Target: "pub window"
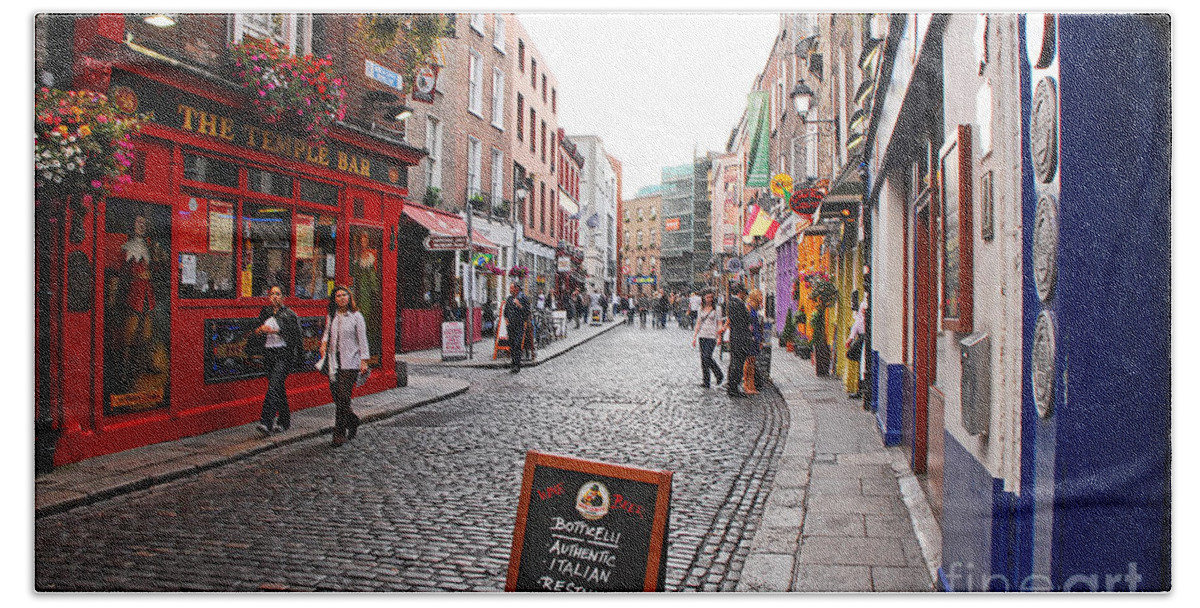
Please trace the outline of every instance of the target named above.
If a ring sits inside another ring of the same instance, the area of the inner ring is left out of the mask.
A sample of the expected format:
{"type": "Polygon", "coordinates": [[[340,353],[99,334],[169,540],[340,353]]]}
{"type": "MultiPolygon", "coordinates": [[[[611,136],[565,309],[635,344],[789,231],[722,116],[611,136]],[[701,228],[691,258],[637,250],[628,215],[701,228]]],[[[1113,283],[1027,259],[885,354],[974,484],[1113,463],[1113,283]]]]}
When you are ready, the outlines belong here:
{"type": "Polygon", "coordinates": [[[256,192],[289,198],[293,196],[293,177],[262,170],[250,168],[248,174],[249,189],[256,192]]]}
{"type": "Polygon", "coordinates": [[[178,236],[179,277],[178,292],[181,299],[211,298],[216,299],[231,299],[235,297],[234,250],[235,204],[228,201],[185,195],[175,209],[175,223],[178,236]]]}
{"type": "Polygon", "coordinates": [[[293,226],[295,245],[295,282],[294,295],[299,298],[310,299],[319,299],[326,298],[332,290],[335,281],[337,224],[335,216],[297,211],[293,226]]]}
{"type": "Polygon", "coordinates": [[[939,181],[941,222],[942,284],[942,323],[944,329],[962,333],[971,333],[973,322],[973,238],[972,215],[972,163],[971,130],[970,125],[958,125],[956,136],[944,145],[939,156],[939,181]]]}
{"type": "Polygon", "coordinates": [[[278,206],[246,204],[244,209],[242,231],[241,297],[266,297],[271,285],[280,285],[287,294],[290,286],[291,258],[289,254],[291,241],[291,211],[278,206]]]}
{"type": "Polygon", "coordinates": [[[189,154],[184,156],[184,179],[233,188],[238,188],[238,167],[231,163],[210,157],[189,154]]]}
{"type": "Polygon", "coordinates": [[[338,190],[337,186],[325,183],[302,179],[300,185],[300,199],[303,201],[334,206],[338,205],[338,190]]]}

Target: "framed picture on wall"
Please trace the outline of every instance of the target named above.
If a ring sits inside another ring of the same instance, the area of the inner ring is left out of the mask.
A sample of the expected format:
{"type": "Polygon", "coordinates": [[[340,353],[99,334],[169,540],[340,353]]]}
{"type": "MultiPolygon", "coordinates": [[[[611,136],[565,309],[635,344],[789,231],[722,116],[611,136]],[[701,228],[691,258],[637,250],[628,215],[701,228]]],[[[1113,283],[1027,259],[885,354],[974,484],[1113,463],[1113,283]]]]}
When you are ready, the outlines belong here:
{"type": "Polygon", "coordinates": [[[973,269],[972,184],[972,160],[971,129],[970,125],[959,125],[954,135],[946,141],[939,154],[938,187],[941,217],[941,272],[942,276],[941,313],[943,329],[963,333],[972,332],[973,269]]]}

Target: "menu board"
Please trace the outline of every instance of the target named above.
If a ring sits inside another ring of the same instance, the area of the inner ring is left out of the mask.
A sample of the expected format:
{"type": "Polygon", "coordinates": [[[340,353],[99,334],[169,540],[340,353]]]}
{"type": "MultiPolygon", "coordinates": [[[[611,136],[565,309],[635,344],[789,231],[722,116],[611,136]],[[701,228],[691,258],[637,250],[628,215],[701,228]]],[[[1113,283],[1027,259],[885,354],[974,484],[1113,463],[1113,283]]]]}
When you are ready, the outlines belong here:
{"type": "Polygon", "coordinates": [[[527,452],[506,587],[506,591],[595,591],[628,592],[661,590],[664,583],[672,472],[654,471],[531,451],[527,452]]]}

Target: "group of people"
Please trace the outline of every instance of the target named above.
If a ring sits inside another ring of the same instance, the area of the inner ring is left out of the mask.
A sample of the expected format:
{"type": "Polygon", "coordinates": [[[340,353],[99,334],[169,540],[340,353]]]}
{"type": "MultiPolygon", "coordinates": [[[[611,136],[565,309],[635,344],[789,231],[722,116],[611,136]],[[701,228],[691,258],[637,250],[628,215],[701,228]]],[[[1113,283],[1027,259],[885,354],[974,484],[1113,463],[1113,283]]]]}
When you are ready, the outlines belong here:
{"type": "Polygon", "coordinates": [[[731,283],[726,315],[716,303],[716,296],[710,289],[698,294],[700,300],[694,324],[692,346],[699,345],[702,376],[701,387],[708,388],[712,386],[709,378],[715,378],[715,383],[718,387],[727,380],[726,391],[729,396],[737,398],[757,394],[755,382],[756,358],[760,352],[763,339],[763,323],[759,310],[763,303],[762,293],[757,289],[749,292],[740,282],[731,283]],[[723,374],[720,367],[713,358],[713,353],[727,331],[729,335],[730,360],[727,373],[723,374]]]}
{"type": "MultiPolygon", "coordinates": [[[[367,336],[366,320],[349,288],[337,285],[330,295],[325,326],[321,340],[319,369],[328,376],[331,394],[335,405],[335,422],[332,444],[335,448],[355,438],[361,420],[351,408],[352,389],[359,384],[359,378],[369,373],[370,349],[367,336]]],[[[255,427],[262,436],[288,431],[290,425],[290,414],[285,385],[287,375],[303,363],[302,335],[297,314],[284,304],[282,287],[272,286],[269,291],[270,303],[261,309],[252,340],[261,340],[268,379],[268,388],[264,399],[260,421],[255,427]]]]}

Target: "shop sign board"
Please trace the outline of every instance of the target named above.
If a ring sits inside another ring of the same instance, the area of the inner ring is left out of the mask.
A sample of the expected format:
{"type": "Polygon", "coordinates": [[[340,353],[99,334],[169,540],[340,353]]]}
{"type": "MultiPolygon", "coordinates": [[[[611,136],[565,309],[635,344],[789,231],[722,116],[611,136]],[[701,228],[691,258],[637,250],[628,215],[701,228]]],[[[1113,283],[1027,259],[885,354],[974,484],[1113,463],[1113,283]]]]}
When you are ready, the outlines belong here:
{"type": "Polygon", "coordinates": [[[467,359],[467,352],[465,342],[465,332],[463,321],[442,322],[441,357],[443,361],[457,361],[467,359]]]}
{"type": "Polygon", "coordinates": [[[430,251],[441,251],[462,250],[468,248],[468,241],[466,236],[431,235],[425,239],[424,244],[425,248],[430,251]]]}
{"type": "Polygon", "coordinates": [[[664,583],[672,472],[643,469],[532,451],[527,453],[506,584],[506,591],[595,591],[630,592],[662,590],[664,583]]]}

